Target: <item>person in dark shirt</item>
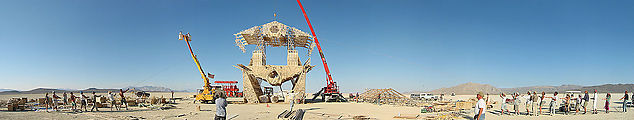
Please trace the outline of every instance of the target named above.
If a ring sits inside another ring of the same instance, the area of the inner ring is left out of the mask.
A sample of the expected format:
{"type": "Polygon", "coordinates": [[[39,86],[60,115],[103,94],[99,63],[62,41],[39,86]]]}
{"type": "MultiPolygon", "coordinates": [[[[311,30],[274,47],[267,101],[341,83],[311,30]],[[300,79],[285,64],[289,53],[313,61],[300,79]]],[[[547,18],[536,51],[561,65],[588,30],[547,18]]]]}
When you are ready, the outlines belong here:
{"type": "Polygon", "coordinates": [[[627,112],[627,102],[629,98],[628,92],[626,90],[624,95],[625,96],[620,99],[618,100],[623,100],[623,112],[627,112]]]}
{"type": "Polygon", "coordinates": [[[129,89],[130,88],[126,89],[124,92],[121,88],[120,91],[120,93],[119,94],[121,98],[121,104],[119,104],[119,108],[121,108],[121,105],[125,104],[126,108],[125,106],[126,110],[128,110],[128,103],[126,101],[126,97],[125,99],[124,93],[128,91],[129,89]]]}
{"type": "Polygon", "coordinates": [[[585,94],[583,98],[583,103],[584,113],[582,114],[586,114],[587,112],[587,106],[590,99],[588,92],[589,91],[585,91],[585,94]]]}
{"type": "Polygon", "coordinates": [[[91,109],[91,113],[93,110],[99,111],[97,106],[97,102],[96,102],[98,97],[99,97],[101,96],[94,94],[97,93],[93,91],[92,94],[93,95],[91,103],[92,101],[93,105],[91,109]]]}

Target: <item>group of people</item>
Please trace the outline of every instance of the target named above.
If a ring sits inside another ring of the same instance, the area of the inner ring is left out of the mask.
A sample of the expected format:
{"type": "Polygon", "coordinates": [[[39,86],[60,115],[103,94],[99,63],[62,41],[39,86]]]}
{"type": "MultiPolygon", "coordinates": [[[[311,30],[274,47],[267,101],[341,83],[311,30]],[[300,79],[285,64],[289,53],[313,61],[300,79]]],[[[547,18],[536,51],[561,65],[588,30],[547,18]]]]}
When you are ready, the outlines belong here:
{"type": "MultiPolygon", "coordinates": [[[[589,91],[584,91],[584,95],[580,94],[577,97],[573,94],[566,94],[566,96],[561,98],[558,97],[558,92],[554,92],[552,96],[547,96],[545,92],[541,92],[541,94],[537,94],[535,91],[531,92],[530,91],[523,95],[518,93],[514,93],[510,95],[507,95],[503,93],[500,96],[502,100],[501,107],[501,115],[504,115],[506,113],[511,114],[508,108],[512,107],[513,114],[519,115],[520,111],[519,107],[523,104],[525,108],[527,115],[536,116],[542,114],[542,108],[546,102],[546,101],[550,101],[548,108],[550,115],[554,115],[557,109],[561,109],[560,111],[564,112],[566,115],[573,111],[578,114],[582,109],[584,114],[586,114],[588,109],[588,104],[593,105],[591,110],[592,114],[597,114],[597,102],[601,100],[605,100],[605,104],[604,108],[608,113],[610,108],[609,106],[611,98],[611,94],[607,93],[605,98],[599,99],[596,89],[591,97],[588,92],[589,91]],[[523,98],[524,102],[520,102],[523,98]]],[[[618,100],[623,100],[623,112],[627,112],[627,106],[629,98],[627,91],[625,91],[625,95],[618,100]]],[[[633,102],[634,104],[634,96],[632,96],[633,102]]]]}
{"type": "MultiPolygon", "coordinates": [[[[532,92],[528,91],[526,95],[521,95],[518,93],[514,93],[508,96],[503,93],[500,96],[502,100],[501,109],[501,114],[499,115],[504,115],[506,113],[511,114],[511,112],[506,108],[512,105],[514,113],[513,114],[519,115],[520,111],[519,107],[521,104],[520,97],[527,101],[524,101],[525,108],[527,115],[532,115],[537,116],[542,114],[542,108],[548,99],[550,102],[548,109],[551,116],[555,114],[556,109],[558,109],[559,105],[564,105],[559,109],[567,115],[574,109],[578,114],[583,107],[583,114],[586,114],[588,109],[588,104],[592,103],[592,107],[591,111],[593,115],[598,113],[597,102],[601,100],[605,100],[604,108],[606,113],[608,113],[610,109],[611,94],[607,93],[605,98],[599,99],[598,94],[596,89],[594,91],[591,98],[588,91],[584,91],[584,94],[576,96],[569,94],[562,98],[558,98],[558,92],[554,92],[552,96],[546,96],[546,92],[541,92],[541,95],[534,91],[532,92]]],[[[488,96],[485,101],[484,95],[481,91],[477,95],[477,102],[475,106],[474,113],[474,120],[481,120],[485,119],[485,114],[487,106],[488,96]]],[[[634,92],[631,97],[626,90],[624,96],[618,100],[622,100],[623,104],[622,111],[627,113],[628,100],[631,100],[631,104],[634,104],[634,92]]]]}
{"type": "MultiPolygon", "coordinates": [[[[92,107],[91,107],[90,111],[99,111],[97,105],[97,98],[101,97],[101,95],[97,95],[93,90],[92,95],[88,96],[87,96],[82,92],[84,91],[80,91],[79,95],[76,96],[73,92],[70,92],[70,97],[65,91],[62,96],[63,97],[58,96],[55,91],[52,91],[52,96],[49,97],[49,93],[45,93],[45,108],[48,113],[50,107],[53,111],[58,111],[58,108],[63,107],[62,105],[71,105],[71,110],[74,111],[88,111],[87,106],[88,108],[88,103],[92,103],[92,107]],[[79,108],[77,108],[78,106],[79,104],[79,108]],[[61,102],[61,106],[60,103],[61,102]]],[[[126,93],[129,89],[125,90],[125,91],[121,89],[119,91],[119,95],[121,98],[120,103],[122,104],[116,104],[115,96],[117,96],[111,91],[108,92],[108,98],[110,102],[111,100],[111,109],[112,111],[115,107],[118,111],[120,107],[121,109],[124,104],[127,111],[128,109],[128,105],[125,98],[124,93],[126,93]]]]}

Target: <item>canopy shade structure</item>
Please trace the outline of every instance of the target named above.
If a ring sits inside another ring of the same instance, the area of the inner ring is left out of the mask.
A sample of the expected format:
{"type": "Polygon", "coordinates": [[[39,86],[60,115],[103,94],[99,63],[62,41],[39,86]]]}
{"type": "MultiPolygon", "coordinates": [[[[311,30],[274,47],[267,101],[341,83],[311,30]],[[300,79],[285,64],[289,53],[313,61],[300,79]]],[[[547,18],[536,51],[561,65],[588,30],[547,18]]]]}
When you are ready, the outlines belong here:
{"type": "Polygon", "coordinates": [[[312,36],[300,30],[293,27],[288,26],[276,21],[272,21],[263,25],[255,26],[250,28],[234,34],[236,38],[235,42],[238,47],[244,52],[246,51],[244,46],[249,45],[268,46],[275,47],[301,47],[306,48],[312,51],[314,45],[312,36]]]}

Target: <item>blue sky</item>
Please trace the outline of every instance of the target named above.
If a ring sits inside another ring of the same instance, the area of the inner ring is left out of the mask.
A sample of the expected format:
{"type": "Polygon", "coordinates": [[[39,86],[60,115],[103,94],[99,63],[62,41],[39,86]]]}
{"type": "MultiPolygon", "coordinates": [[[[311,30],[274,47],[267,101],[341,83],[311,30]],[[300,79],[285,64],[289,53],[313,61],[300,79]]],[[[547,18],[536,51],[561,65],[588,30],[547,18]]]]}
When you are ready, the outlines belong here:
{"type": "MultiPolygon", "coordinates": [[[[610,83],[632,83],[634,76],[634,16],[634,2],[625,0],[605,1],[584,0],[478,1],[462,0],[364,1],[341,1],[337,0],[315,1],[304,0],[304,5],[322,45],[333,76],[344,92],[357,92],[369,88],[394,88],[400,91],[429,90],[470,82],[490,84],[499,87],[572,84],[581,85],[594,85],[610,83]]],[[[57,1],[35,0],[0,1],[0,88],[24,90],[40,87],[82,89],[90,87],[111,88],[151,85],[182,89],[200,88],[202,82],[184,42],[176,40],[178,31],[190,32],[193,37],[192,45],[206,71],[216,74],[217,80],[241,80],[241,72],[231,65],[249,63],[250,54],[242,53],[234,44],[233,34],[245,29],[272,21],[274,10],[278,15],[278,21],[310,33],[310,31],[296,2],[292,0],[254,1],[171,1],[167,0],[101,1],[65,0],[57,1]]],[[[325,77],[318,53],[313,51],[312,64],[317,66],[308,74],[307,91],[312,92],[325,85],[325,77]]],[[[273,48],[266,51],[269,64],[285,64],[285,48],[273,48]]]]}

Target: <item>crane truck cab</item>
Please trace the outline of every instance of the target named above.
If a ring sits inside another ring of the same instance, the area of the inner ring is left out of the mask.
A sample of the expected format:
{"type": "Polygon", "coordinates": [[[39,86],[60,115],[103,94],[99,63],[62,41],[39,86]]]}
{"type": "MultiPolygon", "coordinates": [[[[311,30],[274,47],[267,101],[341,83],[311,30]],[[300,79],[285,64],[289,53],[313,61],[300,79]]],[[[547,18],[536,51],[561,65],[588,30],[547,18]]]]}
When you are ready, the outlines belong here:
{"type": "Polygon", "coordinates": [[[215,101],[215,97],[214,96],[216,92],[221,91],[222,91],[222,86],[220,85],[210,85],[211,89],[207,91],[204,89],[197,89],[198,92],[197,95],[194,95],[195,99],[201,103],[212,103],[212,105],[215,101]]]}

